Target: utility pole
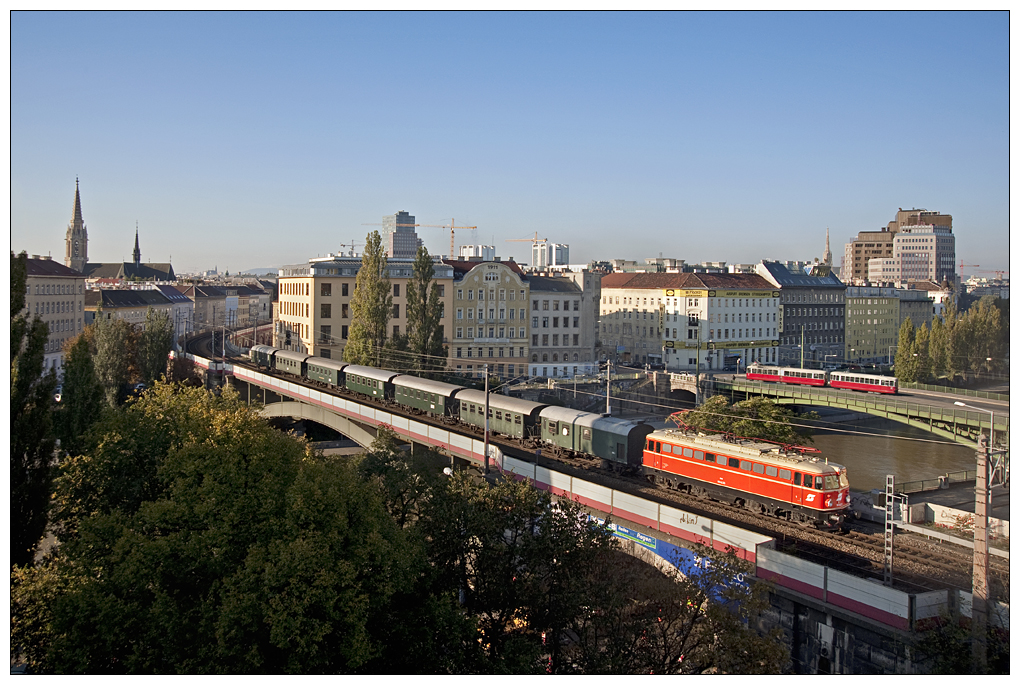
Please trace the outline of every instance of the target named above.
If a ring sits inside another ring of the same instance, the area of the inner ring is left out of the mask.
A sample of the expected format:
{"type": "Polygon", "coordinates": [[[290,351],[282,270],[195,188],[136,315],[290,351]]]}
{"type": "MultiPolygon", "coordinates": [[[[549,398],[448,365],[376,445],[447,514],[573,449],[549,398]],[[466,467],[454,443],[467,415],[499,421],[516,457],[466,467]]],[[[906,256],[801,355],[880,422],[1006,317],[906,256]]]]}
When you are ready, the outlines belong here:
{"type": "Polygon", "coordinates": [[[989,442],[982,433],[978,440],[976,481],[975,487],[974,548],[972,579],[972,653],[976,672],[982,674],[987,671],[987,621],[989,593],[988,580],[988,564],[989,560],[988,541],[988,515],[990,490],[988,485],[989,442]]]}
{"type": "Polygon", "coordinates": [[[489,404],[488,381],[488,364],[484,364],[485,382],[485,404],[483,452],[484,464],[484,473],[487,477],[489,473],[489,460],[488,456],[489,438],[489,404]]]}
{"type": "Polygon", "coordinates": [[[801,359],[800,368],[804,369],[804,363],[805,341],[805,330],[802,324],[801,331],[802,335],[801,346],[801,359]]]}
{"type": "Polygon", "coordinates": [[[607,388],[606,392],[607,396],[606,403],[606,415],[611,416],[610,390],[611,368],[611,362],[607,357],[606,377],[607,375],[607,388]]]}

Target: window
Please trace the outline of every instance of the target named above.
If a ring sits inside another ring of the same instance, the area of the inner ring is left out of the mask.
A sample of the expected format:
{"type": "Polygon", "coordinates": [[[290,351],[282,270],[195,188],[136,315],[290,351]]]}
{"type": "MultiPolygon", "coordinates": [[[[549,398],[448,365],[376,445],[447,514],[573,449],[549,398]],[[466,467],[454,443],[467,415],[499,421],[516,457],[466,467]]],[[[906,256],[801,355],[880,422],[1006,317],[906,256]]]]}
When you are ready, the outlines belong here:
{"type": "Polygon", "coordinates": [[[342,315],[341,318],[348,318],[349,315],[348,310],[349,305],[347,304],[342,304],[341,307],[342,311],[342,315]]]}
{"type": "Polygon", "coordinates": [[[321,296],[331,296],[331,283],[322,283],[320,287],[320,292],[321,296]]]}
{"type": "Polygon", "coordinates": [[[348,283],[342,283],[341,286],[341,295],[345,297],[348,296],[348,283]]]}
{"type": "Polygon", "coordinates": [[[399,325],[394,325],[393,328],[393,337],[395,337],[399,336],[399,325]]]}
{"type": "Polygon", "coordinates": [[[400,284],[393,284],[393,296],[395,297],[399,297],[400,295],[400,284]]]}
{"type": "Polygon", "coordinates": [[[398,304],[393,304],[393,309],[392,318],[399,318],[400,316],[400,305],[398,304]]]}
{"type": "Polygon", "coordinates": [[[437,293],[439,297],[444,297],[445,295],[445,285],[437,285],[437,293]]]}
{"type": "Polygon", "coordinates": [[[797,486],[801,485],[801,473],[797,472],[799,473],[794,473],[794,485],[797,486]]]}
{"type": "Polygon", "coordinates": [[[320,304],[320,314],[321,318],[331,318],[331,304],[320,304]]]}
{"type": "Polygon", "coordinates": [[[739,468],[740,466],[740,460],[736,458],[728,458],[728,466],[732,468],[739,468]]]}
{"type": "Polygon", "coordinates": [[[343,339],[347,339],[348,337],[348,325],[347,327],[346,325],[341,327],[341,338],[343,339]]]}

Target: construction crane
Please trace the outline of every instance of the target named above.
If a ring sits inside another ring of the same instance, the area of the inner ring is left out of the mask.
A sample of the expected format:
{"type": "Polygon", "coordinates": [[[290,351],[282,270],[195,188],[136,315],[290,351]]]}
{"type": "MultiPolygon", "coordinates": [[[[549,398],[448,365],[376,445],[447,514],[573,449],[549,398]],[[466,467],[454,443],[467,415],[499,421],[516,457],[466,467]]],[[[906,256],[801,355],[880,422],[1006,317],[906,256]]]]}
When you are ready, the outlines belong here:
{"type": "Polygon", "coordinates": [[[351,243],[340,243],[339,246],[341,248],[340,252],[340,256],[344,256],[343,254],[344,248],[350,248],[349,256],[354,257],[354,248],[359,245],[364,245],[356,242],[351,243]]]}
{"type": "Polygon", "coordinates": [[[970,265],[964,264],[962,260],[961,259],[960,268],[960,279],[962,283],[963,277],[963,268],[966,267],[980,267],[980,265],[970,265]]]}
{"type": "Polygon", "coordinates": [[[992,273],[996,274],[997,280],[1002,280],[1004,274],[1008,274],[1010,272],[1007,270],[980,270],[976,273],[992,273]]]}
{"type": "MultiPolygon", "coordinates": [[[[455,240],[455,230],[470,230],[477,229],[477,226],[455,226],[455,220],[451,219],[450,225],[444,224],[440,225],[422,224],[406,224],[398,223],[393,225],[400,227],[424,227],[449,228],[451,237],[450,250],[449,258],[454,260],[455,240]]],[[[380,223],[365,223],[364,226],[380,226],[385,225],[380,223]]]]}
{"type": "Polygon", "coordinates": [[[529,242],[536,243],[543,242],[548,242],[548,239],[538,237],[537,231],[536,230],[534,238],[518,239],[507,239],[506,242],[529,242]]]}

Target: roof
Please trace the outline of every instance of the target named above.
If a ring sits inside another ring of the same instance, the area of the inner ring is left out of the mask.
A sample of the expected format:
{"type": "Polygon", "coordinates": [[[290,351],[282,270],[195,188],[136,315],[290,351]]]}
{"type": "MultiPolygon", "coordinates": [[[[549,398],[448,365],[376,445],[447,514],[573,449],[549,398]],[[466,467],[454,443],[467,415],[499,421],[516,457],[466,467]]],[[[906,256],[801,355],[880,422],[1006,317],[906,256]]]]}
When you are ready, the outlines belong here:
{"type": "Polygon", "coordinates": [[[85,307],[97,307],[101,304],[102,308],[168,306],[171,302],[162,292],[152,289],[143,290],[90,290],[85,292],[85,307]]]}
{"type": "Polygon", "coordinates": [[[786,266],[779,262],[762,260],[760,266],[769,273],[773,280],[780,288],[799,287],[824,288],[844,288],[845,284],[832,272],[822,275],[811,275],[791,272],[786,266]]]}
{"type": "Polygon", "coordinates": [[[44,259],[26,258],[27,276],[77,277],[83,278],[84,274],[68,267],[59,262],[48,259],[44,259]]]}
{"type": "Polygon", "coordinates": [[[154,287],[172,302],[189,302],[192,300],[175,287],[170,285],[159,284],[154,287]]]}
{"type": "Polygon", "coordinates": [[[540,292],[567,292],[577,294],[582,292],[580,287],[572,280],[568,278],[557,277],[527,276],[531,293],[540,292]]]}
{"type": "Polygon", "coordinates": [[[613,273],[602,276],[601,285],[603,290],[616,288],[658,290],[671,289],[763,289],[772,290],[776,287],[757,274],[704,273],[689,273],[613,273]]]}
{"type": "Polygon", "coordinates": [[[478,261],[443,259],[442,263],[452,267],[454,272],[454,278],[457,279],[479,266],[485,264],[499,263],[509,268],[509,269],[523,278],[523,280],[528,280],[524,272],[516,262],[512,260],[495,262],[491,261],[486,262],[478,261]]]}
{"type": "MultiPolygon", "coordinates": [[[[489,393],[489,408],[511,411],[527,415],[547,405],[494,393],[489,393]]],[[[457,394],[456,399],[481,405],[485,404],[486,392],[470,389],[463,390],[457,394]]]]}
{"type": "Polygon", "coordinates": [[[146,263],[136,264],[132,262],[121,262],[119,263],[87,263],[83,270],[86,275],[92,278],[107,278],[153,280],[162,280],[171,281],[176,280],[176,276],[170,263],[146,263]]]}

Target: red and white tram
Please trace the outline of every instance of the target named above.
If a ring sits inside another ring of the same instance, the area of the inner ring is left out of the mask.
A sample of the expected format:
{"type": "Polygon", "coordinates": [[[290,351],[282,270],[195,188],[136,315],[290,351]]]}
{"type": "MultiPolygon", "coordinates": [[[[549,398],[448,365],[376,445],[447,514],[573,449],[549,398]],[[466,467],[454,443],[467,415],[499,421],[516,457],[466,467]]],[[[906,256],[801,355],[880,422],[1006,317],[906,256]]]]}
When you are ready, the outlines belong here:
{"type": "Polygon", "coordinates": [[[895,394],[898,390],[898,383],[896,377],[869,374],[853,371],[830,371],[797,368],[793,367],[762,366],[757,364],[747,366],[746,379],[751,380],[813,386],[828,386],[834,388],[888,394],[895,394]]]}
{"type": "Polygon", "coordinates": [[[728,502],[758,513],[776,516],[797,522],[812,523],[824,528],[836,528],[842,526],[850,512],[849,487],[846,468],[817,456],[817,450],[731,436],[709,436],[690,430],[656,430],[647,436],[643,458],[643,470],[649,480],[659,485],[698,496],[728,502]]]}

